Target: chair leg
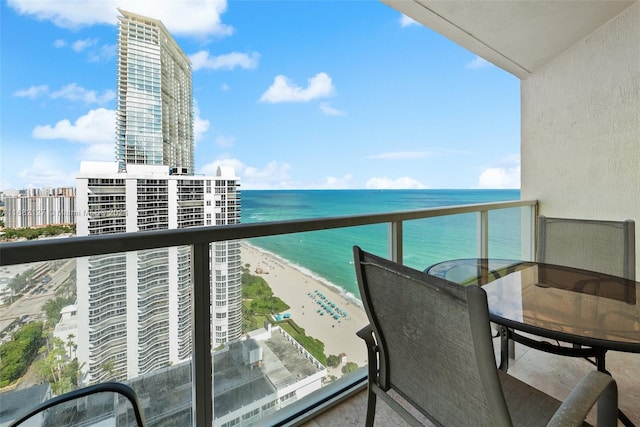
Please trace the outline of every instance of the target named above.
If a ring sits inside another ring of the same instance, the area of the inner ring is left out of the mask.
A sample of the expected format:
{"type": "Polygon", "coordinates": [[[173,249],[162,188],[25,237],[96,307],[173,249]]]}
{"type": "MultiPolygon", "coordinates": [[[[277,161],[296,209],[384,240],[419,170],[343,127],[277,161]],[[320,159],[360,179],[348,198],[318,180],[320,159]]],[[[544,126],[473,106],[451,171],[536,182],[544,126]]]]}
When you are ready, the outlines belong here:
{"type": "Polygon", "coordinates": [[[509,367],[510,347],[510,343],[513,343],[513,341],[509,339],[509,334],[507,328],[503,326],[499,326],[500,338],[500,363],[498,369],[507,372],[509,367]]]}
{"type": "Polygon", "coordinates": [[[513,340],[509,340],[509,345],[508,350],[509,354],[509,358],[515,360],[515,341],[513,340]]]}
{"type": "Polygon", "coordinates": [[[376,407],[377,397],[375,393],[372,389],[370,383],[368,387],[367,410],[365,426],[368,427],[373,427],[374,423],[375,413],[376,407]]]}

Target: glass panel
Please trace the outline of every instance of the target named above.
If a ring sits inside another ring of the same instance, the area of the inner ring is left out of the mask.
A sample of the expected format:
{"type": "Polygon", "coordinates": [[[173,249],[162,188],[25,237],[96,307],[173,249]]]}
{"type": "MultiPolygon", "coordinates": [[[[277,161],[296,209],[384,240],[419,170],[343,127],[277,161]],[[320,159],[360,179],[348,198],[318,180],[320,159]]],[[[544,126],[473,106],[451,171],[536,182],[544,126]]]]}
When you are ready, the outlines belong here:
{"type": "Polygon", "coordinates": [[[115,392],[98,392],[92,394],[61,402],[51,407],[35,412],[17,425],[21,427],[70,427],[79,426],[88,427],[93,426],[105,427],[116,426],[120,427],[139,426],[132,402],[122,395],[115,392]]]}
{"type": "MultiPolygon", "coordinates": [[[[243,332],[261,348],[263,359],[258,366],[264,374],[264,381],[272,384],[272,391],[265,390],[260,407],[245,407],[244,416],[258,419],[294,401],[302,399],[320,388],[367,364],[366,349],[363,341],[355,333],[368,323],[359,298],[351,249],[359,232],[356,228],[349,228],[252,239],[241,243],[243,270],[243,332]]],[[[220,366],[215,358],[214,369],[217,373],[220,366]]],[[[376,225],[377,230],[385,229],[384,225],[376,225]]]]}
{"type": "Polygon", "coordinates": [[[0,294],[2,301],[0,308],[0,395],[3,418],[0,423],[12,420],[56,394],[60,394],[77,388],[79,367],[77,359],[78,347],[76,291],[76,260],[59,260],[0,267],[0,294]]]}
{"type": "MultiPolygon", "coordinates": [[[[406,221],[403,228],[404,243],[403,248],[405,265],[421,270],[436,263],[452,259],[467,258],[474,258],[478,256],[478,244],[477,239],[478,213],[473,212],[425,219],[406,221]]],[[[489,211],[489,257],[521,259],[522,208],[513,208],[501,210],[489,211]]]]}
{"type": "Polygon", "coordinates": [[[403,230],[404,240],[404,264],[422,271],[430,265],[443,260],[455,258],[475,257],[477,253],[476,233],[477,219],[477,213],[468,213],[409,221],[405,221],[403,230]]]}
{"type": "Polygon", "coordinates": [[[0,278],[6,303],[0,310],[2,333],[0,376],[3,414],[11,414],[12,419],[54,396],[90,385],[111,381],[126,383],[135,390],[143,406],[149,425],[159,425],[169,421],[179,425],[190,425],[192,416],[191,403],[191,358],[192,354],[191,321],[191,274],[190,247],[172,247],[149,250],[44,262],[0,268],[0,278]]]}
{"type": "Polygon", "coordinates": [[[523,241],[533,236],[526,236],[522,233],[528,233],[531,228],[530,217],[527,213],[531,211],[531,207],[518,207],[498,210],[489,212],[489,257],[494,258],[522,260],[528,260],[527,256],[523,254],[523,241]]]}
{"type": "MultiPolygon", "coordinates": [[[[164,248],[0,268],[0,294],[6,304],[0,308],[0,322],[3,332],[0,352],[0,376],[3,414],[8,421],[55,395],[80,387],[109,380],[129,384],[138,393],[149,425],[190,425],[192,421],[192,327],[194,316],[192,301],[204,295],[194,295],[190,246],[164,248]],[[11,343],[26,336],[36,343],[14,350],[11,343]],[[17,370],[15,360],[26,362],[17,370]]],[[[354,333],[369,323],[360,303],[352,257],[352,245],[387,257],[388,223],[372,225],[276,236],[211,244],[210,260],[211,281],[198,288],[211,291],[211,341],[213,349],[213,414],[215,426],[259,424],[263,418],[300,399],[315,400],[313,392],[367,364],[365,345],[354,333]]],[[[404,263],[419,270],[441,260],[477,256],[477,213],[473,213],[404,222],[404,263]]],[[[522,215],[519,207],[498,214],[490,211],[490,255],[519,251],[522,215]]]]}

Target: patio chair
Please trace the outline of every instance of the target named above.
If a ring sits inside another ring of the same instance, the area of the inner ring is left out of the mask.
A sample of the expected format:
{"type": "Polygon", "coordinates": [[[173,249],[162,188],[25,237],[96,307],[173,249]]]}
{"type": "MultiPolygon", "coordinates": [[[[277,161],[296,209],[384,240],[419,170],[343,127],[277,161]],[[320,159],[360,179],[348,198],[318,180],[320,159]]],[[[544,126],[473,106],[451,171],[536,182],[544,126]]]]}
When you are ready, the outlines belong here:
{"type": "MultiPolygon", "coordinates": [[[[604,220],[593,220],[549,217],[538,215],[536,261],[551,264],[584,269],[635,280],[635,267],[636,263],[635,246],[635,222],[631,220],[620,221],[604,220]]],[[[515,350],[513,341],[514,333],[506,328],[501,331],[506,337],[502,342],[501,354],[506,355],[510,358],[515,358],[515,350]]],[[[589,286],[595,288],[598,293],[600,283],[584,283],[585,287],[589,286]]],[[[508,369],[508,361],[504,356],[500,364],[504,369],[508,369]]],[[[631,295],[621,295],[625,300],[634,299],[631,295]]],[[[597,365],[599,361],[593,361],[586,357],[590,362],[597,365]]],[[[554,352],[552,347],[548,347],[549,351],[554,352]]],[[[626,288],[627,293],[632,288],[626,288]]],[[[574,348],[581,348],[577,344],[574,348]]]]}
{"type": "Polygon", "coordinates": [[[538,220],[536,261],[540,262],[590,270],[625,278],[635,280],[635,267],[636,263],[635,248],[635,224],[633,220],[620,221],[592,220],[565,218],[553,218],[540,215],[538,220]]]}
{"type": "Polygon", "coordinates": [[[597,421],[599,426],[615,426],[617,413],[617,385],[611,377],[598,371],[590,371],[563,403],[497,369],[491,336],[486,293],[478,286],[463,286],[424,273],[365,252],[356,246],[353,251],[360,294],[370,323],[357,334],[366,341],[368,353],[368,399],[366,426],[373,426],[377,396],[382,399],[411,425],[422,425],[410,411],[417,411],[433,423],[446,426],[581,425],[593,405],[597,402],[597,421]],[[401,396],[403,402],[399,403],[392,395],[401,396]]]}
{"type": "Polygon", "coordinates": [[[144,427],[146,423],[140,402],[135,392],[130,386],[116,382],[104,382],[65,393],[48,400],[34,408],[11,423],[9,427],[50,426],[59,426],[120,425],[144,427]]]}

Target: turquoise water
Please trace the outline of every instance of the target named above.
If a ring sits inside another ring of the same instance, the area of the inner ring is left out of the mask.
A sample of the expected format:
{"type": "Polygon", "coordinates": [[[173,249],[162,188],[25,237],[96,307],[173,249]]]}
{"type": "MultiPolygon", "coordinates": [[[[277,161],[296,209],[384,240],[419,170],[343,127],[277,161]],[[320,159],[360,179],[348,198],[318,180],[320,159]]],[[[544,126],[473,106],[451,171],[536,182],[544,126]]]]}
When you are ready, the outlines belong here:
{"type": "MultiPolygon", "coordinates": [[[[497,201],[520,200],[520,190],[274,190],[242,190],[242,223],[249,223],[401,211],[497,201]]],[[[278,256],[296,268],[330,285],[340,288],[343,293],[359,298],[352,257],[352,245],[358,245],[367,251],[387,256],[387,224],[380,224],[342,229],[318,231],[252,239],[247,241],[252,245],[278,256]]],[[[436,262],[448,259],[476,256],[476,231],[477,213],[472,213],[404,222],[404,263],[414,268],[423,269],[436,262]]],[[[489,213],[489,253],[491,257],[520,258],[520,236],[521,208],[513,208],[489,213]]]]}

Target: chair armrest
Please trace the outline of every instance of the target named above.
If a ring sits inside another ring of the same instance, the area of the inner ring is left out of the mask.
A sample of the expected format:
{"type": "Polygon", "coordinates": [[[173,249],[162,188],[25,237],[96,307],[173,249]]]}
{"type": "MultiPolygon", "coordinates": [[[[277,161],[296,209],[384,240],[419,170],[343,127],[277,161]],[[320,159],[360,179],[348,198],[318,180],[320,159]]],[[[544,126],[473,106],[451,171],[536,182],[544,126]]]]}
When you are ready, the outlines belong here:
{"type": "Polygon", "coordinates": [[[617,384],[612,377],[604,373],[596,371],[590,371],[571,392],[564,401],[547,426],[556,427],[582,426],[585,418],[596,402],[598,402],[597,419],[597,427],[617,426],[618,400],[617,384]]]}
{"type": "Polygon", "coordinates": [[[368,345],[372,342],[375,346],[375,341],[373,335],[373,330],[370,324],[363,327],[363,328],[356,332],[356,335],[365,341],[368,345]]]}
{"type": "Polygon", "coordinates": [[[357,336],[364,340],[367,348],[369,360],[370,361],[377,359],[376,352],[377,354],[378,348],[377,343],[375,339],[374,333],[371,325],[367,325],[355,333],[357,336]]]}
{"type": "Polygon", "coordinates": [[[364,340],[367,348],[368,364],[368,374],[369,382],[375,384],[380,385],[380,381],[378,369],[379,365],[378,354],[378,346],[375,338],[373,329],[371,325],[367,325],[355,333],[357,336],[364,340]]]}

